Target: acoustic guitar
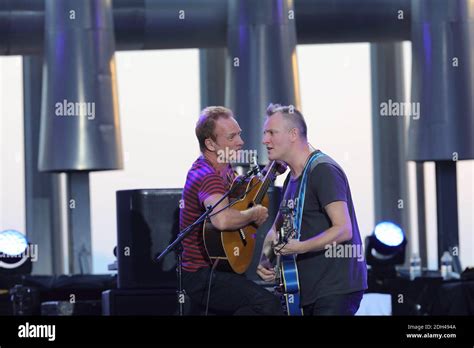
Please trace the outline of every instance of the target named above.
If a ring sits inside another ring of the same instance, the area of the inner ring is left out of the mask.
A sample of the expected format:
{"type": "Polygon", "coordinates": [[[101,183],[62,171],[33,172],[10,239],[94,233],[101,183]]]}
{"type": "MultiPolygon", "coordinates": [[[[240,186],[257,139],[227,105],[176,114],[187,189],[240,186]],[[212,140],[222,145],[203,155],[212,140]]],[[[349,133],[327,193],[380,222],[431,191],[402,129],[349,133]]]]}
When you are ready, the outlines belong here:
{"type": "MultiPolygon", "coordinates": [[[[232,271],[239,274],[245,273],[252,261],[255,247],[257,227],[254,223],[234,231],[220,231],[215,228],[210,221],[205,221],[203,228],[203,236],[205,248],[210,259],[213,264],[218,261],[216,268],[222,271],[232,271]]],[[[274,161],[268,166],[265,176],[259,175],[252,176],[242,183],[242,176],[235,177],[230,190],[234,193],[229,196],[230,208],[242,211],[248,209],[257,204],[264,206],[268,209],[269,203],[269,198],[267,192],[270,185],[275,179],[278,168],[278,163],[274,161]]]]}

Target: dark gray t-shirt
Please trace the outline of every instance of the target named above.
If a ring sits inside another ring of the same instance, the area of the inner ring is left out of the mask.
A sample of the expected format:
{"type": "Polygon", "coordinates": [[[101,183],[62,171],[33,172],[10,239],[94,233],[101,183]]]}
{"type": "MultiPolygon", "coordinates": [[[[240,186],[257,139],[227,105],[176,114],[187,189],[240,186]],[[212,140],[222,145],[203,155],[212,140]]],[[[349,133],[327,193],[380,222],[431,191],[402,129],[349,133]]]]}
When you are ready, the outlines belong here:
{"type": "MultiPolygon", "coordinates": [[[[331,221],[324,209],[326,205],[336,201],[346,201],[352,224],[352,239],[338,245],[332,244],[321,251],[302,254],[297,255],[297,262],[300,284],[301,306],[312,304],[321,297],[338,294],[344,294],[367,289],[367,269],[363,252],[362,244],[347,177],[343,171],[330,157],[325,157],[331,163],[318,163],[309,174],[302,220],[300,241],[309,239],[325,231],[332,226],[331,221]]],[[[301,182],[301,174],[299,178],[287,180],[286,190],[280,208],[294,209],[298,203],[297,199],[301,182]]],[[[279,221],[276,227],[280,229],[282,219],[280,214],[279,221]]]]}

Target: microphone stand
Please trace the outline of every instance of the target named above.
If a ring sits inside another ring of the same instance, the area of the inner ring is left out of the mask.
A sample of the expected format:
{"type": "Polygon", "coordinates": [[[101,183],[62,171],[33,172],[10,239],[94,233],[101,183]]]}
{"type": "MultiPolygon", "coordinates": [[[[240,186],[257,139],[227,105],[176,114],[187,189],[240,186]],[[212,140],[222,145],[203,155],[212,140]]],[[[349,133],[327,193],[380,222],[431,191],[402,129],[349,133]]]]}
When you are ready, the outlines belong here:
{"type": "Polygon", "coordinates": [[[198,225],[207,219],[216,207],[226,198],[235,191],[235,189],[253,175],[257,174],[260,168],[256,167],[249,170],[232,189],[226,192],[214,205],[210,205],[206,207],[206,211],[194,222],[183,230],[179,232],[176,239],[169,245],[166,248],[162,253],[155,257],[154,261],[158,263],[162,260],[164,256],[168,254],[170,251],[175,250],[177,254],[177,278],[178,287],[177,294],[179,310],[179,315],[184,316],[184,305],[185,293],[182,286],[182,253],[183,249],[182,244],[182,240],[198,225]]]}

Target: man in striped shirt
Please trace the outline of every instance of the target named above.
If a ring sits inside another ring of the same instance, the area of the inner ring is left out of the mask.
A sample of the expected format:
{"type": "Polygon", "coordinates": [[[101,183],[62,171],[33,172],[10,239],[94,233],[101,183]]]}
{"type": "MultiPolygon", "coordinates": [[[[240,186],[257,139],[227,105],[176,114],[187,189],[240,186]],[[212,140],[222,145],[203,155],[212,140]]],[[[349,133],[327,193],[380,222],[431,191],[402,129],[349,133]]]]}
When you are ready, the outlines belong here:
{"type": "MultiPolygon", "coordinates": [[[[182,230],[199,218],[205,211],[207,206],[214,205],[229,189],[235,176],[227,158],[222,159],[222,154],[228,154],[240,150],[244,143],[241,138],[241,130],[230,109],[216,106],[206,108],[202,111],[196,126],[196,134],[202,154],[193,164],[187,175],[186,183],[183,192],[183,205],[180,211],[180,229],[182,230]]],[[[240,315],[282,315],[282,310],[279,299],[262,287],[247,279],[242,275],[230,272],[211,271],[211,263],[208,257],[204,246],[202,228],[202,223],[189,233],[183,241],[183,284],[187,294],[193,301],[218,313],[240,315]]],[[[210,218],[213,225],[219,230],[235,230],[252,223],[260,225],[268,218],[268,210],[260,204],[243,211],[228,208],[210,218]]],[[[214,209],[215,213],[225,207],[229,199],[225,199],[214,209]]]]}

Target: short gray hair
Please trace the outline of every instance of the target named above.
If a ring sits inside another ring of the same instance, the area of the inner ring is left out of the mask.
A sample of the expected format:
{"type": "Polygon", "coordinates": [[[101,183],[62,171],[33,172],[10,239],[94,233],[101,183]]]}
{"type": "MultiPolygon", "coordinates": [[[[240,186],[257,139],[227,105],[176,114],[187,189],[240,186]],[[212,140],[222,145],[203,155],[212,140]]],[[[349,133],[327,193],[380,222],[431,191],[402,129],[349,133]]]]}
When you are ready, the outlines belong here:
{"type": "Polygon", "coordinates": [[[300,111],[296,109],[293,105],[285,106],[278,104],[274,104],[270,103],[266,110],[267,117],[270,117],[275,114],[281,113],[286,120],[290,121],[293,126],[299,130],[299,132],[304,139],[307,139],[307,126],[303,116],[300,111]]]}

